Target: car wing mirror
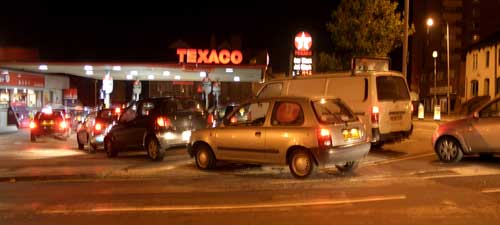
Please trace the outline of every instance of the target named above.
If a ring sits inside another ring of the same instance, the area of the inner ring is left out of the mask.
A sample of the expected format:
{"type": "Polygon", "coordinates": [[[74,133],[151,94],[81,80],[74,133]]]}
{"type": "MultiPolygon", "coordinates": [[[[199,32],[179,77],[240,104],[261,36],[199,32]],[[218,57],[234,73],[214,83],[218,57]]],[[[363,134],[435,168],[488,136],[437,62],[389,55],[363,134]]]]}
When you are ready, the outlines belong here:
{"type": "Polygon", "coordinates": [[[478,112],[474,112],[472,116],[474,119],[479,119],[479,113],[478,112]]]}

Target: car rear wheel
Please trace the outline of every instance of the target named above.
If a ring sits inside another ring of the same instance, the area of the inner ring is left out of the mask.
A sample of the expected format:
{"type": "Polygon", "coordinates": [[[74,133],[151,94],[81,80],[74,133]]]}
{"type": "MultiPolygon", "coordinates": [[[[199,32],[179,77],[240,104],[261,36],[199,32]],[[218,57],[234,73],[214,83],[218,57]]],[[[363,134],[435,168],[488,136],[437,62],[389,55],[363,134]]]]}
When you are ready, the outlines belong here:
{"type": "Polygon", "coordinates": [[[359,161],[349,161],[344,163],[335,165],[335,166],[337,169],[339,171],[343,173],[348,173],[352,172],[358,167],[359,163],[359,161]]]}
{"type": "Polygon", "coordinates": [[[289,162],[289,167],[290,171],[294,177],[299,178],[306,178],[315,172],[315,163],[310,153],[304,149],[300,149],[292,152],[289,162]]]}
{"type": "Polygon", "coordinates": [[[78,148],[79,150],[83,150],[84,149],[84,145],[85,144],[81,143],[81,141],[78,134],[77,135],[77,140],[78,148]]]}
{"type": "Polygon", "coordinates": [[[210,148],[206,145],[205,144],[201,144],[196,147],[195,161],[196,159],[196,166],[200,169],[204,170],[211,169],[215,168],[216,164],[216,159],[213,153],[210,148]]]}
{"type": "Polygon", "coordinates": [[[91,138],[88,136],[87,135],[88,148],[88,152],[91,153],[95,153],[96,150],[95,145],[94,146],[91,142],[91,138]]]}
{"type": "Polygon", "coordinates": [[[164,157],[164,150],[161,149],[159,145],[157,140],[153,138],[149,138],[147,142],[146,148],[147,148],[148,155],[152,161],[162,161],[164,157]]]}
{"type": "Polygon", "coordinates": [[[112,158],[117,156],[118,154],[117,150],[115,149],[113,145],[112,140],[110,140],[109,138],[105,140],[105,150],[108,158],[112,158]]]}
{"type": "Polygon", "coordinates": [[[439,142],[436,148],[436,152],[438,156],[441,161],[449,163],[450,162],[458,162],[462,159],[463,155],[462,149],[461,148],[459,144],[454,138],[448,137],[443,137],[439,142]]]}

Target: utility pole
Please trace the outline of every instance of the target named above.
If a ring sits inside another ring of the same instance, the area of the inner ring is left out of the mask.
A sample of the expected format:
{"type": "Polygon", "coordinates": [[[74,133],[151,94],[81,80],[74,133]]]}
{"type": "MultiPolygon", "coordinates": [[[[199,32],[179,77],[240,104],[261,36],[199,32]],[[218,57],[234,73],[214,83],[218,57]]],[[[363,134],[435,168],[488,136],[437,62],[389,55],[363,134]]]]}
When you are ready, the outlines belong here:
{"type": "Polygon", "coordinates": [[[408,34],[409,14],[409,0],[405,0],[404,21],[404,31],[403,50],[403,58],[402,63],[403,61],[402,70],[403,75],[407,80],[407,68],[408,48],[408,34]]]}

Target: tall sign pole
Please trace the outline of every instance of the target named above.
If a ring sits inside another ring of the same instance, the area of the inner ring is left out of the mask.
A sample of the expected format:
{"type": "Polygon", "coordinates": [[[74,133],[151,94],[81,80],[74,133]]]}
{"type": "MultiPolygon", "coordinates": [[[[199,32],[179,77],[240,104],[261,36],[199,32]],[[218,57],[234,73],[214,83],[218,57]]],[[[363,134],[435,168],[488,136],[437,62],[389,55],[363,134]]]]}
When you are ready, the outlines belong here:
{"type": "Polygon", "coordinates": [[[402,72],[404,77],[407,78],[407,68],[408,48],[408,34],[409,14],[409,0],[405,0],[405,4],[404,19],[404,32],[403,49],[402,72]]]}

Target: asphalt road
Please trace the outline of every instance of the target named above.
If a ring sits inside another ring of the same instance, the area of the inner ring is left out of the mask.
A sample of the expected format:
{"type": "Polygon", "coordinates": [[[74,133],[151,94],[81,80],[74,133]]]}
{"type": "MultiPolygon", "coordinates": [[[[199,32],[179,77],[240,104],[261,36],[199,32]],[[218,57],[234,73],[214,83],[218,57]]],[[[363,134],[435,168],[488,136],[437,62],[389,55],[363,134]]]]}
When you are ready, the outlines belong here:
{"type": "Polygon", "coordinates": [[[146,155],[141,153],[129,153],[114,159],[107,159],[104,153],[89,154],[76,148],[76,141],[72,138],[66,142],[54,140],[31,144],[26,132],[0,136],[0,224],[499,224],[500,218],[500,158],[485,160],[474,157],[466,157],[462,162],[455,164],[444,164],[438,161],[430,144],[430,136],[437,124],[430,122],[417,122],[411,140],[385,146],[382,150],[372,151],[354,174],[341,174],[335,170],[327,169],[306,180],[297,180],[290,175],[286,167],[222,164],[214,171],[198,171],[183,148],[170,150],[162,163],[150,162],[146,155]]]}

